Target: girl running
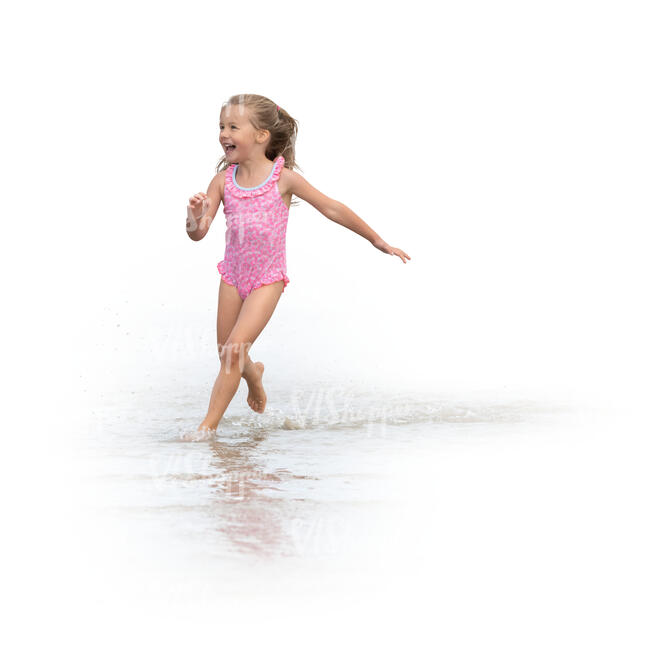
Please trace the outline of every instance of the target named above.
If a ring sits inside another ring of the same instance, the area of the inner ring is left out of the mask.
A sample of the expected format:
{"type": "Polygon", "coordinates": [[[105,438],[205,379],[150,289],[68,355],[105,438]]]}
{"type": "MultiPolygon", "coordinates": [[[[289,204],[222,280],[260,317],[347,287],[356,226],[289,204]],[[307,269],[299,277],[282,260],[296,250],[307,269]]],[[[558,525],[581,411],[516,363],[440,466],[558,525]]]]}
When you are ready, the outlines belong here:
{"type": "Polygon", "coordinates": [[[224,151],[206,193],[197,193],[188,200],[186,230],[192,241],[199,241],[206,235],[222,200],[226,219],[226,244],[224,258],[217,265],[220,276],[217,322],[218,350],[221,366],[212,391],[207,413],[198,430],[204,436],[215,432],[243,377],[249,386],[248,405],[260,414],[265,410],[266,396],[262,381],[264,364],[250,360],[249,350],[268,322],[289,281],[286,264],[286,231],[292,195],[304,199],[325,216],[365,238],[383,253],[397,256],[405,263],[410,257],[400,249],[389,245],[366,223],[345,205],[321,193],[295,171],[295,144],[298,123],[288,112],[264,96],[253,94],[239,94],[231,97],[222,107],[220,117],[220,143],[224,151]]]}

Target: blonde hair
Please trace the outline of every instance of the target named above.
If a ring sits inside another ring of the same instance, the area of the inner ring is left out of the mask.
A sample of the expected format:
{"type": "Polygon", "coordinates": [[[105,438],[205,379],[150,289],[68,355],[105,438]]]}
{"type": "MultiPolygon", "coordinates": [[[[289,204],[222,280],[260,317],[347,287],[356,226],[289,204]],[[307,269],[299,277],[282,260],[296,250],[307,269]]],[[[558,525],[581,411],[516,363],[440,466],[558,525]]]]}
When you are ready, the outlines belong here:
{"type": "MultiPolygon", "coordinates": [[[[243,113],[244,107],[248,110],[248,115],[251,123],[255,129],[269,130],[270,136],[265,153],[268,159],[273,161],[277,156],[282,155],[284,159],[284,166],[289,169],[300,168],[295,159],[295,145],[298,129],[298,122],[283,108],[264,96],[256,94],[238,94],[232,96],[222,106],[222,110],[228,106],[232,106],[243,113]]],[[[231,163],[227,161],[226,156],[222,155],[216,167],[217,173],[229,167],[231,163]]],[[[291,201],[291,205],[299,203],[291,201]]]]}

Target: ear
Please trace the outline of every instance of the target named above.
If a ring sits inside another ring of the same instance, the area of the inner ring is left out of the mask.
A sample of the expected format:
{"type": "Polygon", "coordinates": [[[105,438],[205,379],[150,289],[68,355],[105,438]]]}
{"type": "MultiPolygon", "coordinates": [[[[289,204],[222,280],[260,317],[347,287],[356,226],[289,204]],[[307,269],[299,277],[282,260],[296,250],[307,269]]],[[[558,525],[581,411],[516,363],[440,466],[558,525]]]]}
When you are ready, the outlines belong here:
{"type": "Polygon", "coordinates": [[[267,142],[270,138],[270,131],[261,129],[256,132],[256,142],[261,144],[267,142]]]}

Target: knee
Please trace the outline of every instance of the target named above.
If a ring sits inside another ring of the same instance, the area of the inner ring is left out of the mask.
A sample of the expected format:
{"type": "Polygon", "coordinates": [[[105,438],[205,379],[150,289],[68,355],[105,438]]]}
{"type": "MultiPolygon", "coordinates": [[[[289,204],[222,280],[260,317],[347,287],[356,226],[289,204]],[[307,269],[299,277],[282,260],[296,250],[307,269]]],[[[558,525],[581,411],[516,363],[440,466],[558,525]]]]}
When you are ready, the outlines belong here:
{"type": "Polygon", "coordinates": [[[240,373],[242,372],[246,361],[248,350],[250,347],[250,343],[239,341],[227,341],[220,349],[219,354],[222,367],[228,372],[238,369],[240,373]]]}

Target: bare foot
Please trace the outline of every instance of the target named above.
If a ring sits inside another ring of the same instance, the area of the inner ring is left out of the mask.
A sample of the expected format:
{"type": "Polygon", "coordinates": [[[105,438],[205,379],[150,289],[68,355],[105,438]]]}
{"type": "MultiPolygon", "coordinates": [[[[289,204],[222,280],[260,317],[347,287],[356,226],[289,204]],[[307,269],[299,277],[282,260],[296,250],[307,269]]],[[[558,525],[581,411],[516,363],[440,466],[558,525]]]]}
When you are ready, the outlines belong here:
{"type": "Polygon", "coordinates": [[[193,431],[187,431],[181,434],[181,440],[186,441],[203,441],[208,440],[216,436],[217,430],[215,429],[211,429],[202,424],[199,428],[193,431]]]}
{"type": "Polygon", "coordinates": [[[250,380],[247,376],[246,382],[247,381],[249,389],[249,393],[247,399],[250,408],[256,412],[260,413],[264,412],[267,399],[262,383],[262,377],[264,370],[264,364],[261,362],[255,362],[249,374],[250,380]]]}

